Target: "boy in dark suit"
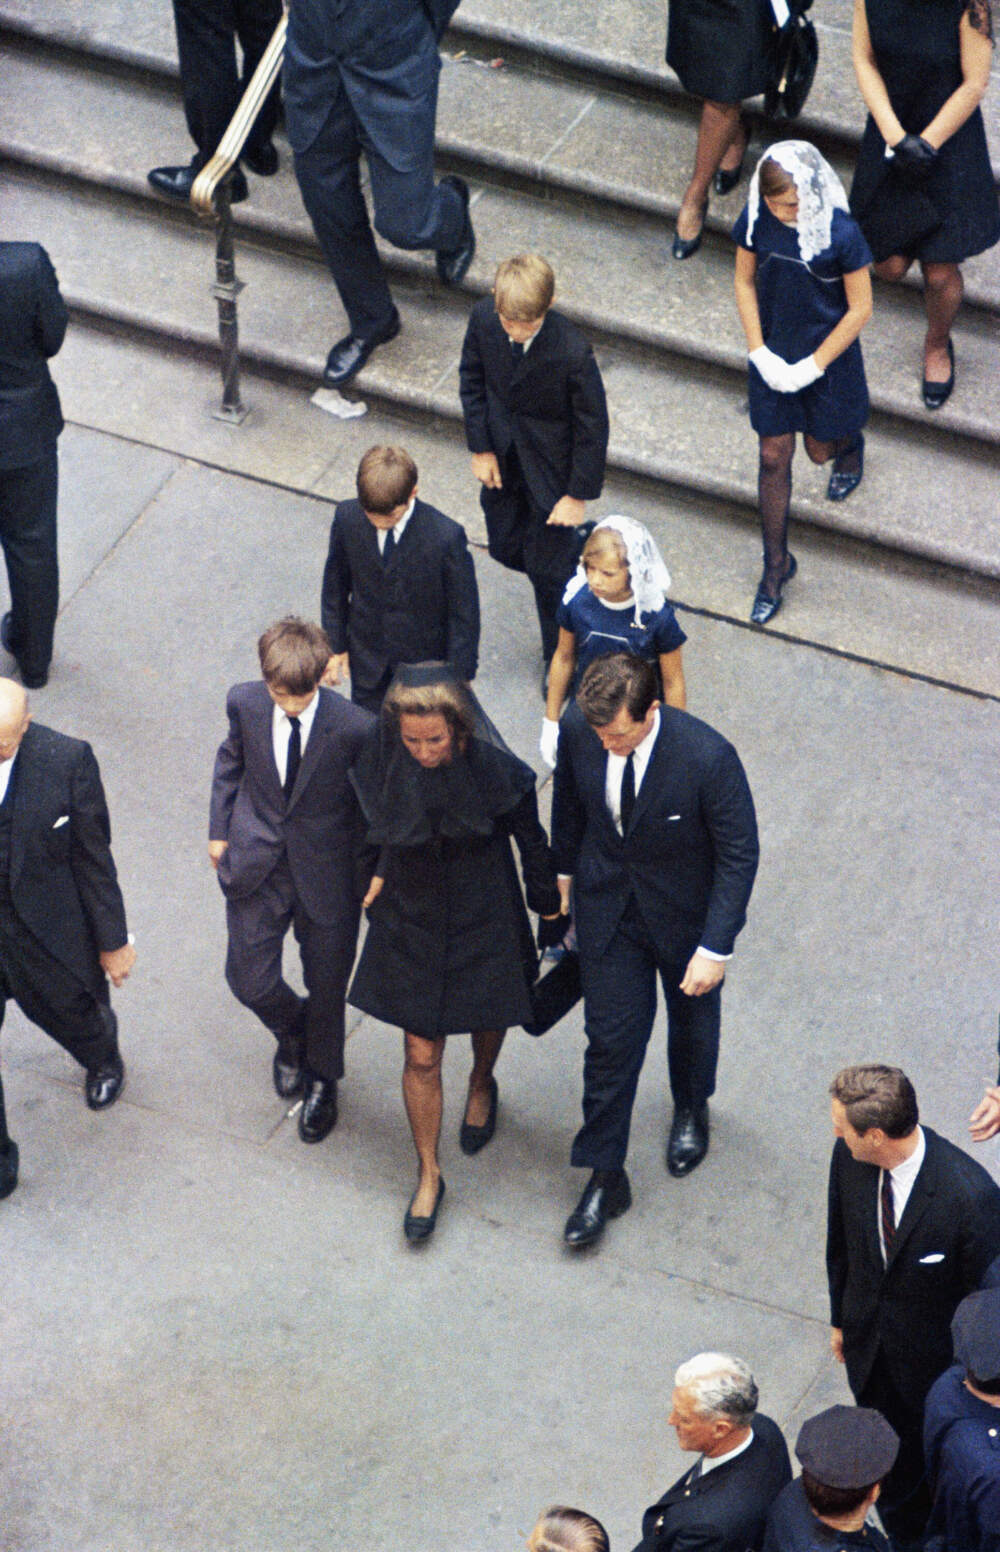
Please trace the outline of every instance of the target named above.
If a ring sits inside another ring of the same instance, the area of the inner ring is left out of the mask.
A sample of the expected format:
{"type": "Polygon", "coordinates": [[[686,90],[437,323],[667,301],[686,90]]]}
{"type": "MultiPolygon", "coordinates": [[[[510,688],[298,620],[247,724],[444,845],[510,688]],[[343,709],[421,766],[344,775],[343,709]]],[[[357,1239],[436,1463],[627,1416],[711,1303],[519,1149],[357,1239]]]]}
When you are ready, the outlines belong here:
{"type": "Polygon", "coordinates": [[[272,1078],[278,1095],[286,1099],[305,1090],[297,1128],[304,1142],[320,1142],[337,1119],[337,1083],[343,1072],[345,991],[355,952],[359,915],[353,865],[359,811],[347,776],[372,725],[372,716],[319,685],[330,656],[329,640],[319,626],[289,616],[268,628],[257,643],[264,680],[235,685],[228,694],[229,733],[217,753],[212,785],[209,854],[227,902],[228,950],[225,975],[232,991],[276,1036],[272,1078]],[[291,925],[299,944],[307,998],[300,998],[282,978],[282,942],[291,925]]]}
{"type": "Polygon", "coordinates": [[[350,672],[352,701],[377,713],[397,667],[404,662],[446,661],[468,682],[474,678],[477,667],[480,623],[478,589],[464,531],[459,524],[417,498],[418,470],[411,456],[400,447],[375,446],[362,457],[357,476],[358,499],[338,504],[333,521],[322,589],[322,624],[334,648],[325,683],[337,684],[350,672]]]}
{"type": "Polygon", "coordinates": [[[522,254],[503,262],[498,268],[492,296],[478,301],[471,313],[460,361],[460,391],[473,471],[479,481],[491,556],[510,568],[527,573],[534,589],[545,662],[549,663],[558,641],[556,614],[566,582],[575,569],[583,541],[578,529],[584,518],[586,501],[598,498],[603,485],[609,430],[604,386],[591,347],[576,327],[551,307],[556,282],[550,264],[537,254],[522,254]]]}

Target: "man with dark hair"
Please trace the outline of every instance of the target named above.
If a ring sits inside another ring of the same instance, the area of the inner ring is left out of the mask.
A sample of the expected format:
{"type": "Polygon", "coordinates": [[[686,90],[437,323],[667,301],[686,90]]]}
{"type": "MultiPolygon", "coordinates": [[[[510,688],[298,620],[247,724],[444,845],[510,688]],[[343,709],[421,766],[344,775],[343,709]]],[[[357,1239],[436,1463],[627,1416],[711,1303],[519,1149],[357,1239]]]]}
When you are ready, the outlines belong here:
{"type": "Polygon", "coordinates": [[[288,616],[265,631],[257,644],[263,680],[235,685],[226,697],[230,731],[218,751],[212,783],[209,855],[226,899],[228,938],[226,978],[235,996],[261,1019],[277,1040],[272,1069],[275,1091],[284,1099],[305,1091],[297,1128],[303,1142],[321,1142],[337,1121],[337,1084],[344,1071],[345,992],[355,953],[360,910],[353,872],[359,810],[347,775],[372,724],[372,715],[319,685],[330,657],[330,641],[318,625],[288,616]],[[299,944],[307,996],[300,998],[282,978],[282,947],[290,925],[299,944]]]}
{"type": "Polygon", "coordinates": [[[934,1498],[926,1545],[935,1552],[1000,1552],[1000,1287],[971,1293],[958,1307],[951,1327],[957,1363],[938,1378],[927,1396],[923,1435],[928,1474],[934,1498]]]}
{"type": "Polygon", "coordinates": [[[709,1351],[695,1356],[676,1370],[669,1424],[675,1428],[681,1449],[699,1454],[695,1463],[643,1516],[642,1539],[633,1552],[745,1552],[760,1547],[769,1506],[792,1477],[787,1447],[777,1423],[757,1411],[758,1390],[751,1371],[742,1360],[709,1351]]]}
{"type": "Polygon", "coordinates": [[[879,1498],[881,1482],[893,1465],[899,1451],[899,1438],[880,1413],[872,1409],[836,1405],[803,1423],[794,1449],[802,1467],[802,1476],[783,1489],[770,1508],[762,1552],[810,1552],[865,1546],[873,1552],[889,1552],[889,1542],[868,1520],[868,1513],[879,1498]]]}
{"type": "Polygon", "coordinates": [[[699,1164],[708,1148],[708,1099],[714,1093],[719,1042],[721,985],[737,934],[744,923],[759,856],[754,806],[742,765],[733,747],[709,726],[672,707],[660,706],[652,665],[625,653],[596,660],[584,674],[576,701],[562,718],[553,797],[552,850],[567,908],[573,883],[588,1045],[584,1063],[583,1126],[573,1143],[572,1162],[593,1172],[563,1234],[567,1244],[580,1247],[598,1240],[609,1218],[626,1211],[632,1198],[624,1166],[636,1087],[655,1015],[657,973],[662,983],[668,1018],[668,1061],[674,1114],[667,1147],[667,1169],[683,1177],[699,1164]]]}
{"type": "Polygon", "coordinates": [[[831,1306],[831,1345],[835,1356],[846,1364],[849,1383],[858,1404],[879,1409],[900,1436],[899,1456],[883,1487],[879,1513],[898,1548],[919,1544],[931,1505],[924,1473],[921,1435],[924,1401],[933,1382],[952,1361],[951,1322],[959,1302],[978,1285],[1000,1248],[1000,1190],[981,1166],[929,1128],[919,1126],[914,1086],[899,1068],[868,1064],[842,1069],[831,1084],[831,1112],[836,1141],[831,1162],[828,1211],[827,1264],[831,1306]]]}

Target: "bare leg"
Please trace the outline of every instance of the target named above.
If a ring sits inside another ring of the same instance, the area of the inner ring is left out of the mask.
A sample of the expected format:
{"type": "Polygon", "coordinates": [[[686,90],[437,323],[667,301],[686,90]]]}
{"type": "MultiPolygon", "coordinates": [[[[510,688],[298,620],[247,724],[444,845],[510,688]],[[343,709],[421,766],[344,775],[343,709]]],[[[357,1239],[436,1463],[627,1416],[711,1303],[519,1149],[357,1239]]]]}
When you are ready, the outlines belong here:
{"type": "Polygon", "coordinates": [[[469,1125],[477,1127],[485,1126],[489,1118],[491,1095],[491,1077],[506,1034],[504,1030],[474,1031],[471,1036],[474,1060],[469,1082],[469,1092],[464,1121],[469,1125]]]}
{"type": "Polygon", "coordinates": [[[404,1032],[404,1069],[402,1082],[404,1102],[419,1162],[418,1188],[410,1209],[416,1217],[429,1217],[434,1211],[440,1177],[438,1152],[443,1106],[441,1066],[445,1042],[444,1038],[434,1040],[404,1032]]]}
{"type": "Polygon", "coordinates": [[[928,324],[924,350],[924,376],[927,381],[942,383],[947,381],[951,374],[951,362],[947,348],[952,326],[961,304],[963,293],[963,278],[958,264],[929,263],[921,265],[924,281],[924,295],[928,324]]]}
{"type": "Polygon", "coordinates": [[[771,598],[777,598],[788,567],[787,528],[791,489],[791,468],[795,442],[794,434],[760,437],[759,503],[762,525],[764,556],[763,585],[771,598]]]}
{"type": "Polygon", "coordinates": [[[706,100],[703,104],[699,127],[693,176],[684,194],[677,218],[677,235],[688,242],[697,236],[703,221],[711,180],[731,142],[739,134],[740,104],[720,104],[706,100]]]}

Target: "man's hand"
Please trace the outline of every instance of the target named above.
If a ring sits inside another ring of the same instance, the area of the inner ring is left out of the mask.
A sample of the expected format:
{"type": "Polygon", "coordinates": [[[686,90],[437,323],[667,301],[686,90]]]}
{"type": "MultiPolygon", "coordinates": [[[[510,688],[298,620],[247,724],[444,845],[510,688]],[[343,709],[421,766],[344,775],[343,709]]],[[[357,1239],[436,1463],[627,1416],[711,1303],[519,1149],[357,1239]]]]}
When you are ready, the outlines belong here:
{"type": "Polygon", "coordinates": [[[367,909],[375,900],[381,892],[384,884],[384,878],[376,875],[372,877],[367,893],[362,902],[362,908],[367,909]]]}
{"type": "Polygon", "coordinates": [[[502,483],[498,460],[493,452],[472,454],[472,467],[474,475],[485,487],[492,489],[502,489],[502,483]]]}
{"type": "Polygon", "coordinates": [[[547,520],[547,525],[560,526],[577,526],[584,521],[585,507],[585,502],[565,495],[558,500],[547,520]]]}
{"type": "Polygon", "coordinates": [[[349,671],[348,666],[348,652],[331,654],[320,682],[323,686],[332,688],[342,683],[349,671]]]}
{"type": "Polygon", "coordinates": [[[830,1327],[830,1348],[835,1360],[842,1364],[845,1363],[843,1347],[843,1332],[841,1328],[830,1327]]]}
{"type": "Polygon", "coordinates": [[[102,968],[115,987],[120,987],[127,978],[136,961],[136,951],[129,941],[117,949],[100,953],[99,960],[102,968]]]}
{"type": "Polygon", "coordinates": [[[557,883],[561,904],[560,908],[561,914],[570,915],[570,906],[572,882],[571,878],[558,878],[557,883]]]}
{"type": "Polygon", "coordinates": [[[1000,1087],[987,1087],[982,1100],[969,1117],[969,1128],[973,1141],[983,1142],[1000,1132],[1000,1087]]]}
{"type": "Polygon", "coordinates": [[[217,869],[220,860],[227,848],[229,844],[227,840],[209,840],[208,845],[209,857],[213,868],[217,869]]]}
{"type": "Polygon", "coordinates": [[[680,990],[688,996],[700,996],[710,991],[723,980],[726,968],[726,961],[714,960],[696,950],[688,963],[684,977],[680,984],[680,990]]]}

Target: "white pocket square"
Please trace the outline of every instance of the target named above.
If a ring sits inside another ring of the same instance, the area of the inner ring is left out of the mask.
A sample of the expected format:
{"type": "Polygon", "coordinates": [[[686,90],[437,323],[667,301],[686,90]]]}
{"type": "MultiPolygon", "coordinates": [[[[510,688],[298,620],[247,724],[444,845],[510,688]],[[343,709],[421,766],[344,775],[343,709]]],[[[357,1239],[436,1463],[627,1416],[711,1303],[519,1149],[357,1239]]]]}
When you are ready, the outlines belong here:
{"type": "Polygon", "coordinates": [[[54,823],[52,827],[54,829],[59,828],[69,822],[69,815],[61,815],[54,823]]]}
{"type": "Polygon", "coordinates": [[[679,813],[668,816],[668,822],[672,822],[680,820],[682,816],[679,813]]]}
{"type": "Polygon", "coordinates": [[[919,1264],[923,1265],[936,1264],[942,1262],[945,1258],[943,1253],[931,1253],[920,1258],[919,1264]]]}

